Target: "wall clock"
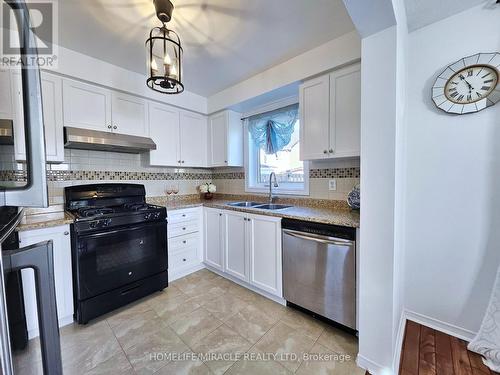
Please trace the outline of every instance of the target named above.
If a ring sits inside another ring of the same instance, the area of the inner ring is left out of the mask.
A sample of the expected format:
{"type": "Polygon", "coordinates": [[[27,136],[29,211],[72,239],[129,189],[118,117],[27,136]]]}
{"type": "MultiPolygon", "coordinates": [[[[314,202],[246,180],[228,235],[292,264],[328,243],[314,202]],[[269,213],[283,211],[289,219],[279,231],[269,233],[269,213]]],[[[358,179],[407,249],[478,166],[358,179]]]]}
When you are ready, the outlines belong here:
{"type": "Polygon", "coordinates": [[[480,53],[460,59],[448,66],[437,78],[432,88],[432,98],[437,107],[448,113],[459,114],[464,114],[477,112],[493,105],[500,101],[500,88],[499,81],[500,75],[499,71],[500,67],[500,53],[480,53]]]}

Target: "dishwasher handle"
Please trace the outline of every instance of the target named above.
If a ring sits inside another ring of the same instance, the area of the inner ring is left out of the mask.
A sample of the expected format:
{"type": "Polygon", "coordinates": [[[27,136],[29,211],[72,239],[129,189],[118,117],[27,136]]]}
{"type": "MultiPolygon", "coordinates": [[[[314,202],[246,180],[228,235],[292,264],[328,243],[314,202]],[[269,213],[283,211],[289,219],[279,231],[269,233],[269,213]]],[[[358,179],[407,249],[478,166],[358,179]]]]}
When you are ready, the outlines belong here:
{"type": "Polygon", "coordinates": [[[313,241],[322,243],[335,245],[340,246],[352,246],[356,243],[354,241],[333,237],[304,232],[297,231],[288,229],[283,229],[283,234],[285,234],[301,239],[313,241]]]}

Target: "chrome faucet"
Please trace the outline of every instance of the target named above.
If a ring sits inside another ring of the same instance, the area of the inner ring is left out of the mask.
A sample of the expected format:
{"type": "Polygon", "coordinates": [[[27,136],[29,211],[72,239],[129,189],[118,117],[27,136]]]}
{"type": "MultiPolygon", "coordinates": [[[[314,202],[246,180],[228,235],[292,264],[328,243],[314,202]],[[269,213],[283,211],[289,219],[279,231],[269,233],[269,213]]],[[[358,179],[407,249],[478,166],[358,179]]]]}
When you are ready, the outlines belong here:
{"type": "Polygon", "coordinates": [[[274,198],[272,192],[273,185],[272,180],[274,176],[274,187],[276,188],[280,185],[278,185],[276,177],[275,172],[273,172],[270,174],[269,181],[269,203],[272,204],[274,198]]]}

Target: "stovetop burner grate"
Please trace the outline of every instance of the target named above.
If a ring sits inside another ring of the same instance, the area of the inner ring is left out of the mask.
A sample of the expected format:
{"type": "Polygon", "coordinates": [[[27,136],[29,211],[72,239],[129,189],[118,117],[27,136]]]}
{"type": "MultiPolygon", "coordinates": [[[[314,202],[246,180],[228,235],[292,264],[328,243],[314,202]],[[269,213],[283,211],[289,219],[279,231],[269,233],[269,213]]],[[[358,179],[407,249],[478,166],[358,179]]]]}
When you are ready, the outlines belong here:
{"type": "Polygon", "coordinates": [[[99,208],[95,208],[95,207],[90,208],[86,207],[88,208],[82,208],[78,210],[78,214],[83,217],[87,217],[100,216],[115,213],[114,209],[106,207],[99,208]]]}

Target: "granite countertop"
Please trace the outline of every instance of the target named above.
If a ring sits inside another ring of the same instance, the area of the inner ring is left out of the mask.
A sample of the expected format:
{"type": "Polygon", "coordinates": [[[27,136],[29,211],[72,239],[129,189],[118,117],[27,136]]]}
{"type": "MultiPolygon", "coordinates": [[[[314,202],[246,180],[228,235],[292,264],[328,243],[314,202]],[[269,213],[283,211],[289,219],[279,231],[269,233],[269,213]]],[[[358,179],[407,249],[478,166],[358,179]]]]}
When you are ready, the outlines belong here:
{"type": "Polygon", "coordinates": [[[262,197],[244,196],[241,196],[228,199],[221,199],[220,197],[210,200],[204,200],[198,197],[194,197],[187,199],[170,199],[166,197],[153,197],[147,199],[148,203],[164,206],[169,210],[172,210],[203,206],[212,208],[232,210],[242,212],[309,221],[357,228],[360,222],[359,211],[350,210],[344,202],[336,201],[313,200],[307,199],[279,199],[278,203],[291,204],[293,207],[277,210],[267,210],[255,208],[239,207],[229,206],[228,203],[239,201],[259,201],[263,203],[262,197]]]}
{"type": "MultiPolygon", "coordinates": [[[[293,207],[277,210],[267,210],[252,208],[228,206],[228,203],[240,201],[254,201],[266,203],[262,196],[218,196],[211,200],[204,200],[197,195],[181,197],[148,197],[146,202],[166,207],[168,211],[202,206],[221,209],[286,218],[351,227],[359,227],[359,211],[353,211],[348,208],[345,202],[307,199],[295,199],[279,198],[276,203],[289,204],[293,207]]],[[[72,214],[65,211],[62,205],[41,209],[27,209],[26,213],[16,231],[22,231],[52,227],[74,223],[74,218],[72,214]]]]}
{"type": "Polygon", "coordinates": [[[52,227],[69,224],[73,223],[74,219],[73,215],[67,212],[63,211],[50,211],[45,213],[41,213],[25,214],[21,222],[16,229],[18,231],[24,231],[52,227]]]}

